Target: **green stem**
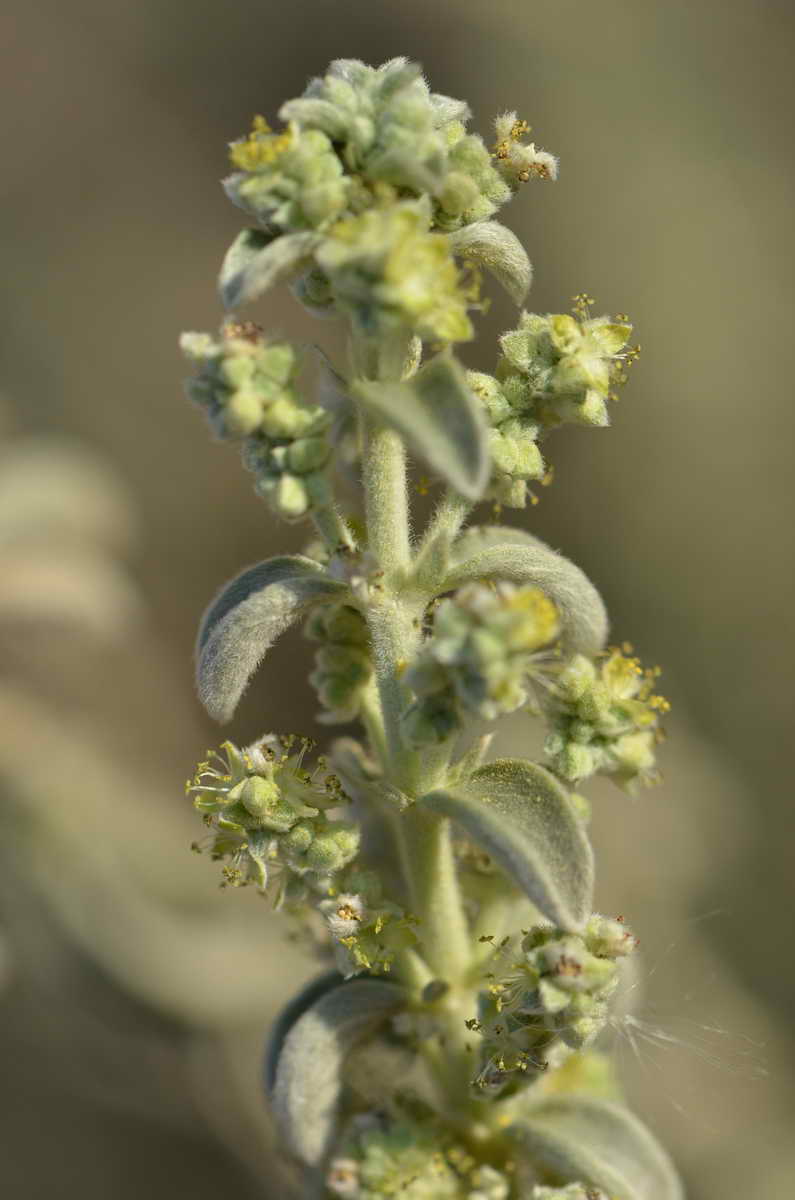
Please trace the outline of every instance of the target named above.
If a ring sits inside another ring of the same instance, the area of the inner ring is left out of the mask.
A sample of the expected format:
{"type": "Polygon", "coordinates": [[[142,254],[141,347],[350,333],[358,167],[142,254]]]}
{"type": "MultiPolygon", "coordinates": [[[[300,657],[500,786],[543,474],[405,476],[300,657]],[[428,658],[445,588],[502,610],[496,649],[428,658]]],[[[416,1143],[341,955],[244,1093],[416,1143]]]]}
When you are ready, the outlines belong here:
{"type": "Polygon", "coordinates": [[[368,546],[386,580],[390,581],[406,572],[410,562],[409,513],[405,448],[399,433],[368,416],[363,416],[363,482],[365,494],[365,510],[368,534],[368,546]]]}
{"type": "MultiPolygon", "coordinates": [[[[372,637],[377,682],[388,757],[390,782],[415,798],[444,780],[450,752],[424,756],[405,744],[400,720],[409,699],[401,676],[421,641],[422,601],[402,590],[411,565],[410,527],[405,446],[398,433],[368,416],[362,415],[363,479],[369,552],[376,558],[378,574],[371,584],[366,614],[372,637]]],[[[411,903],[421,924],[424,957],[432,971],[453,984],[465,975],[470,958],[469,935],[457,874],[448,820],[412,807],[394,818],[411,903]]],[[[353,343],[352,358],[358,369],[382,380],[394,372],[397,358],[376,352],[371,346],[353,343]]],[[[450,502],[450,521],[454,516],[461,506],[450,502]]]]}
{"type": "Polygon", "coordinates": [[[330,505],[313,511],[312,516],[313,522],[328,551],[333,554],[342,549],[352,550],[356,547],[353,536],[336,508],[330,505]]]}
{"type": "Polygon", "coordinates": [[[361,705],[360,716],[366,731],[371,752],[377,759],[382,769],[386,769],[388,758],[388,751],[383,717],[377,687],[375,680],[371,679],[364,691],[361,705]]]}
{"type": "Polygon", "coordinates": [[[399,820],[401,852],[413,907],[421,922],[420,933],[425,959],[437,976],[455,986],[467,971],[471,954],[469,929],[463,907],[448,820],[415,807],[400,815],[399,820]]]}

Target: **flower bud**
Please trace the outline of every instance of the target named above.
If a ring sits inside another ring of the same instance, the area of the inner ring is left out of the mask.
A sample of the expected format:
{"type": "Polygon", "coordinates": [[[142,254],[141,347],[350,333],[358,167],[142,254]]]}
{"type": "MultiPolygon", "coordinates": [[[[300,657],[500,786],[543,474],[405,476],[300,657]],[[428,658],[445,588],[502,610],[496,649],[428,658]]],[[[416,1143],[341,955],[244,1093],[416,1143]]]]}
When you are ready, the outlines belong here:
{"type": "Polygon", "coordinates": [[[562,1048],[581,1049],[589,1044],[604,1027],[609,1015],[609,1002],[618,984],[617,959],[633,951],[636,941],[621,924],[594,913],[583,935],[565,933],[549,925],[537,925],[527,932],[508,974],[493,976],[488,990],[480,994],[477,1027],[482,1034],[481,1067],[476,1084],[497,1093],[531,1083],[562,1048]]]}
{"type": "Polygon", "coordinates": [[[302,863],[294,858],[292,863],[294,869],[309,870],[324,875],[338,871],[351,862],[358,852],[360,839],[358,827],[346,822],[329,822],[323,830],[316,835],[304,853],[302,863]]]}
{"type": "Polygon", "coordinates": [[[539,666],[538,650],[549,646],[559,631],[556,607],[540,589],[503,583],[491,586],[475,584],[463,588],[453,599],[442,601],[436,612],[433,633],[404,677],[418,698],[404,716],[404,728],[413,743],[419,745],[441,740],[461,724],[461,710],[492,720],[502,713],[514,711],[527,701],[527,683],[539,666]]]}
{"type": "Polygon", "coordinates": [[[346,206],[350,188],[350,182],[329,138],[322,132],[315,130],[303,131],[295,125],[275,135],[262,117],[257,117],[250,135],[232,144],[230,151],[231,164],[239,169],[225,181],[225,189],[232,200],[266,226],[289,232],[323,228],[336,219],[346,206]]]}
{"type": "Polygon", "coordinates": [[[359,713],[365,690],[372,676],[372,668],[369,634],[366,623],[360,612],[347,604],[333,604],[318,607],[308,621],[305,631],[308,637],[321,643],[315,657],[315,669],[309,677],[325,710],[319,718],[326,723],[334,723],[354,720],[359,713]]]}
{"type": "Polygon", "coordinates": [[[512,507],[525,507],[528,481],[543,479],[546,468],[538,445],[539,425],[531,409],[527,409],[526,396],[521,391],[514,396],[509,390],[503,389],[497,379],[479,372],[468,372],[467,378],[471,388],[482,402],[491,427],[489,434],[489,445],[492,463],[492,479],[488,495],[499,503],[512,507]]]}
{"type": "Polygon", "coordinates": [[[612,322],[609,317],[589,318],[588,297],[576,297],[575,316],[564,314],[540,316],[523,312],[518,329],[503,334],[500,341],[503,356],[498,364],[497,377],[503,386],[536,422],[545,430],[567,421],[596,427],[608,424],[607,402],[613,388],[625,380],[624,369],[637,355],[637,350],[626,351],[626,344],[632,331],[632,325],[612,322]]]}
{"type": "Polygon", "coordinates": [[[304,741],[295,755],[291,751],[295,738],[281,740],[270,735],[242,752],[229,741],[216,753],[200,764],[187,790],[194,795],[194,804],[213,831],[210,847],[212,857],[229,861],[223,869],[226,884],[240,886],[252,881],[265,889],[271,869],[292,870],[302,875],[314,870],[325,876],[349,864],[358,850],[359,830],[351,823],[329,820],[324,811],[345,799],[336,776],[307,772],[302,763],[309,743],[304,741]]]}
{"type": "Polygon", "coordinates": [[[445,237],[429,232],[430,217],[428,207],[411,201],[366,211],[336,224],[317,252],[318,263],[328,277],[337,302],[361,332],[370,336],[386,336],[401,328],[414,332],[425,341],[450,342],[470,339],[473,331],[466,309],[476,295],[465,287],[445,237]]]}
{"type": "Polygon", "coordinates": [[[657,778],[655,752],[659,715],[669,710],[668,702],[654,692],[658,669],[644,670],[638,660],[614,649],[602,659],[593,662],[580,655],[574,656],[559,672],[543,701],[553,729],[544,745],[553,769],[565,779],[574,783],[599,771],[631,790],[635,785],[654,782],[657,778]]]}
{"type": "Polygon", "coordinates": [[[278,832],[286,832],[296,823],[298,816],[296,809],[283,795],[277,784],[271,779],[266,779],[259,776],[248,777],[236,790],[238,798],[248,813],[265,828],[278,832]]]}

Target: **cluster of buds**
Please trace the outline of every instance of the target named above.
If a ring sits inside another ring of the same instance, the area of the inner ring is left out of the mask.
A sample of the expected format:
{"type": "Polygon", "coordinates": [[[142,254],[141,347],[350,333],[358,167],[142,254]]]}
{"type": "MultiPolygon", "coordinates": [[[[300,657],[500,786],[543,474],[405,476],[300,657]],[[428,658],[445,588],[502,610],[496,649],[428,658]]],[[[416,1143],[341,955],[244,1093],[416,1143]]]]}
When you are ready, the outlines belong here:
{"type": "Polygon", "coordinates": [[[590,426],[606,426],[609,421],[607,401],[615,398],[614,388],[626,381],[626,367],[638,356],[639,348],[625,349],[633,328],[624,318],[613,320],[606,316],[591,319],[587,314],[590,298],[578,297],[574,315],[564,314],[542,316],[523,312],[517,329],[504,333],[500,339],[502,355],[497,368],[497,377],[508,404],[517,415],[545,431],[566,422],[590,426]]]}
{"type": "Polygon", "coordinates": [[[473,336],[466,309],[473,299],[473,286],[456,268],[447,238],[443,235],[492,216],[528,178],[556,178],[556,159],[524,141],[529,127],[512,113],[496,118],[496,144],[491,152],[480,137],[465,130],[470,113],[466,103],[430,92],[418,66],[399,57],[375,69],[355,60],[337,60],[323,77],[312,80],[303,95],[284,104],[279,114],[286,127],[275,133],[261,115],[255,118],[251,132],[229,147],[234,173],[224,182],[228,195],[274,237],[300,235],[311,243],[302,245],[296,293],[312,312],[346,311],[362,331],[378,336],[399,321],[432,342],[456,342],[473,336]]]}
{"type": "Polygon", "coordinates": [[[258,327],[252,323],[226,323],[218,340],[206,334],[190,333],[182,335],[181,348],[199,367],[198,374],[188,381],[188,394],[205,409],[214,432],[224,439],[243,440],[243,463],[256,474],[256,490],[268,499],[276,511],[288,519],[300,518],[315,507],[325,507],[329,500],[325,470],[331,454],[330,429],[332,417],[323,407],[301,404],[295,385],[298,364],[294,348],[286,343],[266,341],[258,327]]]}
{"type": "Polygon", "coordinates": [[[555,178],[558,167],[553,157],[523,142],[529,127],[511,112],[496,119],[497,142],[491,154],[479,136],[465,132],[470,112],[465,102],[431,93],[417,65],[398,57],[375,69],[355,60],[336,60],[325,76],[311,80],[302,97],[284,103],[278,115],[288,124],[284,132],[274,134],[263,117],[256,118],[251,133],[231,145],[231,160],[236,172],[225,182],[230,197],[267,226],[283,231],[323,230],[340,215],[359,212],[373,203],[382,188],[388,187],[401,196],[432,196],[439,227],[449,229],[489,217],[509,199],[520,183],[532,177],[555,178]]]}
{"type": "MultiPolygon", "coordinates": [[[[209,830],[207,846],[212,858],[225,861],[222,886],[243,886],[252,882],[264,891],[274,866],[282,874],[285,888],[293,875],[321,883],[350,864],[359,852],[359,829],[351,822],[330,818],[328,813],[348,801],[337,776],[326,771],[326,763],[321,757],[312,772],[306,769],[303,761],[312,743],[303,738],[294,753],[296,738],[268,735],[243,751],[226,741],[219,752],[209,752],[185,787],[209,830]]],[[[193,845],[199,853],[206,848],[200,842],[193,845]]]]}
{"type": "Polygon", "coordinates": [[[656,744],[661,736],[659,717],[670,709],[669,702],[654,692],[660,668],[644,669],[626,646],[627,654],[614,648],[602,659],[595,661],[580,655],[573,657],[558,673],[545,701],[553,730],[544,744],[553,770],[568,782],[578,782],[598,772],[608,775],[620,785],[631,789],[634,785],[653,783],[658,779],[655,755],[656,744]]]}
{"type": "Polygon", "coordinates": [[[505,1174],[488,1165],[478,1164],[465,1148],[455,1143],[433,1120],[429,1112],[411,1116],[383,1117],[368,1115],[353,1119],[338,1154],[331,1160],[326,1177],[327,1193],[342,1200],[384,1200],[388,1197],[398,1197],[402,1200],[506,1200],[510,1194],[510,1181],[505,1174]]]}
{"type": "Polygon", "coordinates": [[[495,122],[496,141],[493,154],[504,178],[520,183],[526,182],[534,177],[547,180],[557,178],[558,167],[557,160],[547,152],[537,149],[534,143],[529,143],[524,140],[531,130],[526,121],[518,119],[516,112],[506,112],[498,117],[495,122]]]}
{"type": "Polygon", "coordinates": [[[309,675],[324,711],[317,718],[324,723],[342,723],[354,720],[359,715],[364,692],[372,676],[372,666],[369,635],[365,619],[358,610],[344,603],[317,606],[304,626],[307,637],[321,644],[315,654],[315,670],[309,675]]]}
{"type": "Polygon", "coordinates": [[[528,681],[542,669],[546,656],[537,652],[549,651],[560,630],[556,607],[540,589],[502,582],[494,585],[469,584],[453,597],[441,602],[435,612],[433,633],[403,677],[417,697],[404,715],[404,729],[409,740],[417,746],[446,740],[461,727],[463,713],[490,720],[519,708],[528,701],[528,681]]]}
{"type": "Polygon", "coordinates": [[[466,374],[470,389],[480,398],[489,423],[489,445],[492,468],[489,496],[500,505],[518,508],[525,507],[529,482],[544,479],[545,466],[538,444],[540,426],[533,416],[532,400],[516,390],[504,389],[496,378],[484,373],[471,371],[466,374]]]}
{"type": "Polygon", "coordinates": [[[384,897],[380,879],[374,872],[352,869],[335,882],[335,889],[318,906],[332,940],[338,970],[347,978],[364,971],[373,974],[389,973],[396,954],[416,943],[415,920],[398,905],[384,897]]]}
{"type": "Polygon", "coordinates": [[[230,162],[238,170],[225,180],[225,188],[230,198],[265,227],[282,233],[322,229],[339,217],[348,207],[351,183],[330,139],[321,130],[303,129],[293,122],[284,132],[275,134],[262,116],[256,116],[250,135],[233,143],[230,148],[230,162]]]}
{"type": "Polygon", "coordinates": [[[446,237],[430,231],[431,207],[427,199],[381,205],[336,223],[317,251],[316,259],[329,284],[338,308],[351,318],[354,328],[366,336],[384,337],[403,329],[412,329],[421,339],[437,343],[467,340],[474,335],[467,308],[478,299],[478,277],[469,278],[458,268],[446,237]]]}
{"type": "MultiPolygon", "coordinates": [[[[558,1063],[567,1050],[580,1050],[587,1046],[606,1025],[609,1012],[609,1001],[619,982],[617,961],[634,951],[637,941],[620,918],[614,920],[595,914],[589,921],[582,935],[566,933],[550,925],[540,925],[525,933],[519,952],[505,972],[489,973],[489,989],[481,994],[479,1017],[468,1022],[468,1027],[482,1034],[481,1069],[475,1083],[476,1089],[499,1093],[531,1083],[552,1063],[558,1063]]],[[[508,942],[497,950],[498,959],[512,950],[508,942]]]]}

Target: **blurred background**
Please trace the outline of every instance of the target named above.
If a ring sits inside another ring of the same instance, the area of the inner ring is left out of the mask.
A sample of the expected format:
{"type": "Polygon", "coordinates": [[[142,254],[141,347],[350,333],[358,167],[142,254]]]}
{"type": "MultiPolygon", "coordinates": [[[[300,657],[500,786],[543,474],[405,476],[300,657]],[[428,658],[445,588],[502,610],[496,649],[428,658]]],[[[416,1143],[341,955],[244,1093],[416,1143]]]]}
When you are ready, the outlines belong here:
{"type": "MultiPolygon", "coordinates": [[[[275,524],[231,452],[214,444],[182,393],[178,332],[218,325],[215,272],[242,219],[221,194],[226,146],[259,111],[271,117],[335,56],[377,62],[401,53],[422,61],[435,90],[468,99],[486,138],[495,112],[515,107],[562,165],[558,184],[529,186],[502,215],[527,244],[537,272],[530,307],[565,312],[574,293],[589,289],[601,311],[630,313],[644,349],[607,432],[564,430],[547,445],[557,478],[534,509],[508,515],[578,561],[605,594],[616,636],[662,667],[672,705],[663,786],[632,800],[608,785],[592,789],[601,909],[624,913],[642,938],[648,977],[641,1023],[614,1033],[630,1097],[680,1162],[691,1198],[789,1196],[795,1173],[793,1138],[791,700],[795,597],[791,527],[795,415],[783,356],[792,339],[792,119],[795,10],[787,0],[600,0],[423,0],[272,3],[268,0],[7,0],[2,20],[3,314],[0,332],[0,1114],[3,1194],[26,1199],[212,1197],[225,1188],[252,1200],[285,1194],[257,1084],[262,1038],[279,1005],[314,968],[252,894],[218,893],[215,867],[187,851],[196,827],[181,786],[205,748],[221,740],[193,698],[191,650],[197,619],[214,590],[245,563],[302,544],[304,532],[275,524]]],[[[231,734],[241,743],[270,728],[312,733],[314,702],[305,680],[312,649],[297,635],[282,641],[242,706],[231,734]]],[[[316,331],[284,290],[271,294],[254,315],[268,330],[336,347],[333,325],[316,331]]],[[[497,291],[477,346],[463,349],[469,366],[489,368],[496,334],[514,315],[497,291]]],[[[511,725],[500,749],[520,749],[521,726],[511,725]]]]}

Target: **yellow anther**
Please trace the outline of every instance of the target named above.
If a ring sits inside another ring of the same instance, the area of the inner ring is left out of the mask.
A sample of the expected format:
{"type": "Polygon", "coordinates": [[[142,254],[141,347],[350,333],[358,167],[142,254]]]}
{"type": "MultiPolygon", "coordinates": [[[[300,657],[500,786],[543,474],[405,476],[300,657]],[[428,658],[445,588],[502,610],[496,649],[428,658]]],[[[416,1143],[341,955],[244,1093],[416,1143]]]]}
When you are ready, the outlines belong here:
{"type": "Polygon", "coordinates": [[[290,146],[293,134],[289,129],[280,134],[274,134],[264,117],[255,116],[250,134],[245,139],[232,143],[229,155],[232,165],[244,171],[254,171],[272,163],[290,146]]]}

